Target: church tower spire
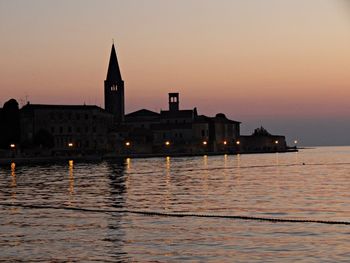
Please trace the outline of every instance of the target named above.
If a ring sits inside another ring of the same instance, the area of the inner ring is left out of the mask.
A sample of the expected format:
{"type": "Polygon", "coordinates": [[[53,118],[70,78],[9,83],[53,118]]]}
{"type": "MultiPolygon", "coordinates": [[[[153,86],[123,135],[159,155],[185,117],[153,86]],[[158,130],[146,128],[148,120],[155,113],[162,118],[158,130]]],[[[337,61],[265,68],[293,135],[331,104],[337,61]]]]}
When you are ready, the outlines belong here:
{"type": "Polygon", "coordinates": [[[117,58],[115,47],[113,42],[111,51],[109,63],[106,80],[104,82],[105,107],[106,111],[114,115],[115,122],[120,123],[124,121],[125,108],[124,87],[124,82],[122,79],[117,58]]]}

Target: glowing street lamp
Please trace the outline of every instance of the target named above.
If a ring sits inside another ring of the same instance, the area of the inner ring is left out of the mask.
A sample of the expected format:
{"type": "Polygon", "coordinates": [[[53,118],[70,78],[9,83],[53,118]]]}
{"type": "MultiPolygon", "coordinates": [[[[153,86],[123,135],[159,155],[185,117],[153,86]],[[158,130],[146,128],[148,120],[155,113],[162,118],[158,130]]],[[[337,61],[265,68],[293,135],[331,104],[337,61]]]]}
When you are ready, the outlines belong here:
{"type": "Polygon", "coordinates": [[[68,147],[72,148],[73,147],[73,143],[71,142],[69,142],[68,145],[68,147]]]}
{"type": "Polygon", "coordinates": [[[203,145],[206,146],[207,145],[207,141],[203,141],[203,145]]]}
{"type": "Polygon", "coordinates": [[[222,143],[225,145],[227,145],[227,141],[226,140],[222,143]]]}
{"type": "Polygon", "coordinates": [[[280,142],[277,140],[276,139],[275,144],[278,144],[280,142]]]}
{"type": "Polygon", "coordinates": [[[126,143],[125,141],[125,146],[129,147],[131,144],[128,140],[126,143]]]}
{"type": "Polygon", "coordinates": [[[13,149],[17,146],[14,144],[10,144],[10,148],[13,149]]]}
{"type": "Polygon", "coordinates": [[[295,145],[298,144],[298,140],[294,140],[294,143],[295,145]]]}
{"type": "Polygon", "coordinates": [[[170,141],[166,141],[165,144],[166,146],[170,146],[170,141]]]}
{"type": "Polygon", "coordinates": [[[240,145],[240,141],[236,141],[236,144],[239,145],[240,145]]]}

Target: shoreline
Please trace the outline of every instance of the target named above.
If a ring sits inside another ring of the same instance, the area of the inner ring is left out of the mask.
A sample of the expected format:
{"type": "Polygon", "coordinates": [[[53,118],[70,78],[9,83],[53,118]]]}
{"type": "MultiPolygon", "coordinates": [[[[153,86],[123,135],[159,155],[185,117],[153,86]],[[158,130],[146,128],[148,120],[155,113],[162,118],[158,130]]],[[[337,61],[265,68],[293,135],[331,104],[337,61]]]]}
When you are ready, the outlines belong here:
{"type": "Polygon", "coordinates": [[[289,153],[294,152],[298,152],[299,149],[290,149],[285,151],[263,152],[224,152],[216,153],[212,152],[202,153],[170,153],[148,154],[133,154],[111,155],[97,155],[77,156],[73,156],[35,157],[24,157],[4,158],[0,158],[0,165],[9,165],[13,163],[18,164],[51,164],[67,162],[71,160],[78,162],[90,162],[113,161],[111,160],[119,161],[124,160],[128,158],[143,159],[153,158],[172,157],[186,157],[209,156],[231,155],[250,154],[289,153]]]}

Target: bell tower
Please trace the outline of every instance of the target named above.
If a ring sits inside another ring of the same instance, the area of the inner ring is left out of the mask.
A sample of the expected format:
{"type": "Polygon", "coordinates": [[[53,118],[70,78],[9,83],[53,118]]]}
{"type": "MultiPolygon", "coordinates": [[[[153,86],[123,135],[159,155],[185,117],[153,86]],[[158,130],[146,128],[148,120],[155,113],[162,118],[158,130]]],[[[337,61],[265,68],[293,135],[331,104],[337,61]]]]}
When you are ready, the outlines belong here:
{"type": "Polygon", "coordinates": [[[170,93],[168,94],[169,96],[169,111],[179,111],[179,93],[170,93]]]}
{"type": "Polygon", "coordinates": [[[106,80],[104,82],[104,90],[105,110],[110,113],[114,115],[114,121],[117,123],[121,123],[124,121],[125,109],[124,86],[124,82],[122,79],[120,71],[116,53],[114,43],[113,43],[111,51],[108,69],[106,80]]]}

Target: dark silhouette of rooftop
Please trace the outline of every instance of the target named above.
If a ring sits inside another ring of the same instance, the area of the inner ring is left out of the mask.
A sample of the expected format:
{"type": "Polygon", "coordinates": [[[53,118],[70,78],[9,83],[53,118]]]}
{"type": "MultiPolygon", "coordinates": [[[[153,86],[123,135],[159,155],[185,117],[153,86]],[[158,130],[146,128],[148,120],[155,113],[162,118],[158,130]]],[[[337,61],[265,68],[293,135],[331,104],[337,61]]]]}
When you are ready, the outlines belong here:
{"type": "Polygon", "coordinates": [[[45,110],[49,109],[53,110],[52,109],[60,110],[67,109],[71,110],[72,109],[96,109],[104,111],[103,109],[95,105],[64,105],[46,104],[30,104],[28,103],[21,108],[21,111],[26,110],[32,110],[45,109],[45,110]]]}
{"type": "Polygon", "coordinates": [[[106,80],[108,80],[112,82],[118,82],[122,81],[122,79],[118,62],[115,48],[114,43],[112,46],[109,63],[108,69],[107,76],[106,80]]]}
{"type": "Polygon", "coordinates": [[[155,112],[145,109],[140,109],[142,110],[138,110],[134,112],[132,112],[128,114],[126,114],[126,117],[137,117],[150,116],[159,117],[160,115],[159,113],[155,112]]]}

